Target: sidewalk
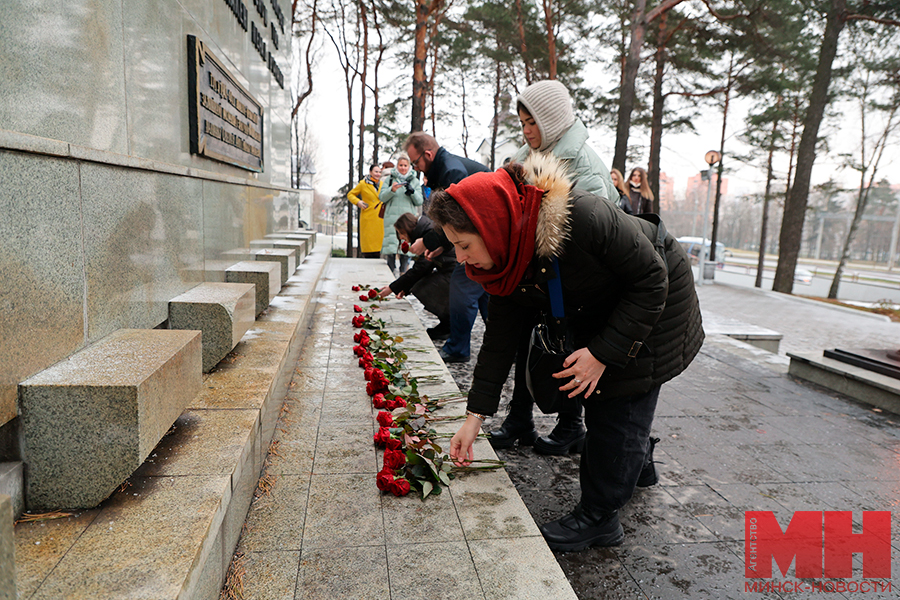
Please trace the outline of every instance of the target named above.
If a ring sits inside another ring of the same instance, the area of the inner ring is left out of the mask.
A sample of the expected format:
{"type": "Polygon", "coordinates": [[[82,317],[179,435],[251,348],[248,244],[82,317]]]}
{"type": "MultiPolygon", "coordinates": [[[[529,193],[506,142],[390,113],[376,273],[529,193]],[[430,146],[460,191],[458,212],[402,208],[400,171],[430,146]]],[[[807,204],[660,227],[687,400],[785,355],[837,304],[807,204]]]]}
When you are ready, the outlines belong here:
{"type": "MultiPolygon", "coordinates": [[[[413,495],[401,498],[382,494],[375,488],[375,475],[381,469],[382,453],[375,448],[372,437],[378,428],[363,376],[353,352],[353,303],[361,304],[351,286],[364,283],[385,285],[392,279],[389,271],[382,261],[340,259],[329,262],[314,319],[294,375],[257,492],[245,524],[225,592],[241,590],[245,599],[502,599],[564,599],[576,597],[505,471],[483,472],[458,477],[441,495],[422,501],[413,495]]],[[[383,303],[377,315],[387,322],[390,333],[402,336],[412,376],[420,378],[419,391],[435,395],[459,393],[410,303],[396,299],[383,303]]],[[[486,440],[475,443],[479,458],[496,458],[486,440]]],[[[463,403],[441,409],[442,414],[463,414],[463,403]]],[[[452,433],[459,423],[451,422],[436,429],[452,433]]]]}
{"type": "MultiPolygon", "coordinates": [[[[662,481],[655,487],[637,490],[630,504],[620,513],[627,538],[621,547],[555,554],[579,598],[721,599],[726,598],[821,598],[821,593],[745,593],[744,564],[744,510],[772,511],[784,528],[795,510],[853,510],[856,531],[860,531],[862,510],[893,511],[893,592],[860,594],[830,593],[831,598],[896,598],[900,575],[900,416],[880,412],[788,377],[786,352],[835,346],[894,346],[900,344],[900,324],[802,299],[755,290],[713,285],[698,288],[704,314],[717,314],[784,334],[779,356],[725,336],[709,336],[690,369],[663,387],[652,434],[661,438],[654,455],[662,481]]],[[[578,499],[578,456],[547,457],[519,448],[497,453],[508,465],[507,470],[536,522],[541,523],[567,514],[578,499]]],[[[535,419],[542,434],[552,430],[554,418],[544,415],[535,419]]],[[[506,412],[504,405],[487,428],[499,426],[506,412]]],[[[775,567],[776,580],[793,579],[793,566],[784,578],[775,567]]],[[[861,570],[857,568],[854,580],[861,581],[861,570]]]]}

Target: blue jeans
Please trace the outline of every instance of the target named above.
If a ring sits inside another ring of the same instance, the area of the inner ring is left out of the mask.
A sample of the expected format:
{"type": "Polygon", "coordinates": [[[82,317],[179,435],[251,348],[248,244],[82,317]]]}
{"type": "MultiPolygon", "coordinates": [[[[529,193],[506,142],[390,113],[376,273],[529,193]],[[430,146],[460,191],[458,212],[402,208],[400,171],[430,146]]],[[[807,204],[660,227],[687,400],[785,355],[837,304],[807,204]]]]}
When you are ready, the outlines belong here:
{"type": "Polygon", "coordinates": [[[487,309],[489,296],[482,286],[467,277],[464,264],[457,264],[451,276],[450,283],[450,336],[442,348],[446,353],[467,356],[471,354],[471,332],[477,313],[481,312],[482,318],[486,321],[488,316],[487,309]]]}
{"type": "MultiPolygon", "coordinates": [[[[405,254],[400,254],[400,262],[399,260],[401,274],[407,270],[409,261],[409,256],[405,254]]],[[[396,268],[396,254],[390,254],[385,256],[387,264],[393,273],[396,268]]]]}

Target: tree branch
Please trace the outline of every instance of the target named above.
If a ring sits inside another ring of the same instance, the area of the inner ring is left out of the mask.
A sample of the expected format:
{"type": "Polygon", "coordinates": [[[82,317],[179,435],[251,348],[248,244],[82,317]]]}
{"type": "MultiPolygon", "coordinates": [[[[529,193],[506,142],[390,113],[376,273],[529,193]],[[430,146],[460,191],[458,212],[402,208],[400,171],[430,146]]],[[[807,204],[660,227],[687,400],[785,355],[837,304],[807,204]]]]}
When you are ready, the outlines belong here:
{"type": "Polygon", "coordinates": [[[885,25],[900,26],[900,21],[892,19],[882,18],[858,14],[848,14],[843,16],[844,21],[861,20],[870,21],[885,25]]]}

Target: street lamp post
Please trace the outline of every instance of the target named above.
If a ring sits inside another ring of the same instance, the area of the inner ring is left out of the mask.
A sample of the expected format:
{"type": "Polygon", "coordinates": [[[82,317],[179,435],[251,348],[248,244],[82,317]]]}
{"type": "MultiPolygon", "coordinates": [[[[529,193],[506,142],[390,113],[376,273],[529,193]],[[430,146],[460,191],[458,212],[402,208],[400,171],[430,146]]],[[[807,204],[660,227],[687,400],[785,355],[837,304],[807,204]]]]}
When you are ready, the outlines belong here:
{"type": "MultiPolygon", "coordinates": [[[[707,190],[702,227],[701,249],[699,255],[699,282],[702,286],[706,279],[706,256],[708,256],[706,247],[707,239],[707,231],[709,216],[709,206],[710,194],[712,183],[713,166],[720,161],[721,157],[719,151],[711,150],[705,154],[705,160],[709,166],[707,174],[707,190]]],[[[712,275],[707,279],[713,279],[712,275]]]]}

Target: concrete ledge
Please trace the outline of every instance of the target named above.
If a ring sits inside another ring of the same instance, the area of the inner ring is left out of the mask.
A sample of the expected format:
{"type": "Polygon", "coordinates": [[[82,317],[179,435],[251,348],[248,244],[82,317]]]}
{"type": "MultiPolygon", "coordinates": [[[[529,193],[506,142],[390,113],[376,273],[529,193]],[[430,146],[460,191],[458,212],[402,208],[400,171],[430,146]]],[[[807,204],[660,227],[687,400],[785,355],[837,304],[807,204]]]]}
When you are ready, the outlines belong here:
{"type": "Polygon", "coordinates": [[[281,265],[281,281],[286,282],[293,274],[298,264],[295,250],[279,249],[263,249],[255,251],[255,261],[265,261],[276,262],[281,265]]]}
{"type": "Polygon", "coordinates": [[[267,309],[269,305],[281,289],[282,282],[287,280],[282,278],[281,265],[271,261],[241,261],[225,269],[225,282],[231,283],[255,284],[256,301],[255,312],[257,316],[267,309]]]}
{"type": "Polygon", "coordinates": [[[832,359],[826,358],[820,353],[788,353],[790,360],[789,374],[844,394],[862,402],[900,415],[900,380],[876,373],[832,359]]]}
{"type": "Polygon", "coordinates": [[[21,461],[0,463],[0,495],[6,495],[10,497],[12,502],[12,508],[14,517],[18,517],[24,510],[24,473],[23,464],[21,461]]]}
{"type": "Polygon", "coordinates": [[[256,313],[256,299],[255,286],[251,284],[227,283],[214,283],[210,282],[201,284],[169,301],[169,328],[179,330],[201,330],[202,337],[203,372],[208,372],[235,347],[246,332],[254,324],[256,313]]]}
{"type": "Polygon", "coordinates": [[[26,502],[29,509],[89,508],[98,505],[137,469],[199,390],[201,381],[201,344],[199,331],[146,330],[122,329],[21,383],[19,389],[24,461],[26,465],[26,502]]]}
{"type": "Polygon", "coordinates": [[[296,254],[296,260],[298,265],[308,253],[307,239],[291,239],[275,237],[271,238],[254,240],[249,243],[250,248],[254,250],[273,249],[293,250],[296,254]]]}
{"type": "Polygon", "coordinates": [[[14,600],[18,599],[15,572],[15,555],[13,519],[13,510],[11,498],[6,495],[0,494],[0,600],[14,600]]]}
{"type": "Polygon", "coordinates": [[[703,327],[706,335],[724,335],[750,344],[767,351],[777,354],[779,350],[780,342],[783,338],[782,334],[773,330],[742,322],[732,318],[705,311],[703,315],[703,327]]]}
{"type": "Polygon", "coordinates": [[[306,322],[315,305],[315,290],[329,256],[326,248],[307,259],[281,293],[226,360],[204,378],[201,391],[133,477],[99,508],[43,523],[20,523],[16,528],[16,546],[20,593],[23,598],[60,598],[184,600],[188,599],[217,600],[255,488],[261,468],[306,331],[306,322]]]}
{"type": "MultiPolygon", "coordinates": [[[[288,237],[300,237],[302,236],[311,238],[313,247],[317,241],[317,231],[310,229],[297,229],[295,230],[280,230],[269,235],[278,235],[288,237]]],[[[268,235],[264,237],[269,237],[268,235]]]]}

